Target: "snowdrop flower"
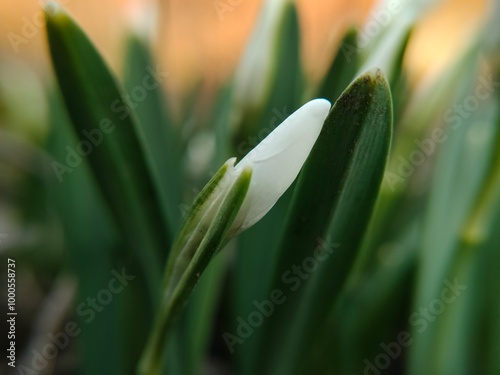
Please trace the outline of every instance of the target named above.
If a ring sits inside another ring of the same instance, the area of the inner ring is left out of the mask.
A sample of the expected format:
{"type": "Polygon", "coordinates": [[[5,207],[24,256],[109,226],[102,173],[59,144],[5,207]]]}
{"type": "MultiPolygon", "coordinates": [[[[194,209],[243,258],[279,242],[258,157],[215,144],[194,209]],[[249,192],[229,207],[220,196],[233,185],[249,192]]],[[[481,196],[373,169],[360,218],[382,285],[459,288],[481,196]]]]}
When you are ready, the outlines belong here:
{"type": "MultiPolygon", "coordinates": [[[[210,258],[224,246],[230,239],[256,223],[269,211],[297,177],[320,133],[331,106],[330,102],[324,99],[315,99],[305,104],[291,115],[240,161],[235,166],[236,158],[229,159],[207,184],[195,200],[170,254],[165,279],[170,288],[166,294],[171,294],[178,287],[178,283],[187,271],[188,264],[198,262],[204,257],[210,258]]],[[[197,272],[201,274],[203,267],[197,272]]]]}
{"type": "Polygon", "coordinates": [[[215,212],[236,179],[244,170],[251,171],[251,180],[244,200],[228,234],[231,237],[250,227],[260,220],[274,205],[294,181],[307,158],[320,133],[331,106],[330,102],[324,99],[315,99],[305,104],[291,115],[240,161],[235,165],[235,158],[229,159],[225,164],[227,171],[212,199],[213,203],[210,208],[210,212],[215,212]]]}
{"type": "Polygon", "coordinates": [[[264,4],[258,21],[235,75],[234,91],[235,108],[247,107],[252,108],[259,107],[265,99],[266,94],[269,90],[269,77],[272,73],[273,63],[279,31],[281,26],[285,8],[291,4],[292,0],[267,0],[264,4]]]}
{"type": "Polygon", "coordinates": [[[166,333],[172,326],[176,318],[179,307],[183,305],[209,262],[218,251],[234,236],[253,225],[265,215],[294,181],[313,147],[320,133],[331,106],[326,99],[315,99],[305,104],[290,116],[272,132],[235,166],[236,158],[228,159],[196,198],[176,241],[173,245],[165,271],[161,305],[155,323],[155,328],[148,342],[139,367],[142,374],[156,374],[161,365],[166,333]]]}

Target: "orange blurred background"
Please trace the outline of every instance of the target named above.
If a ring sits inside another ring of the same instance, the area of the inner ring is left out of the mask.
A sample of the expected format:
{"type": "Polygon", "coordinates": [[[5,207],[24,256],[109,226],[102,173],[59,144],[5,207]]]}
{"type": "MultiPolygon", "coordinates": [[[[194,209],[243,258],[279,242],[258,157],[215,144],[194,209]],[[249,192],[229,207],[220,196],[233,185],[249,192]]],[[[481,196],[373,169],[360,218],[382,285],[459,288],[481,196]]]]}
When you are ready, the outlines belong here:
{"type": "MultiPolygon", "coordinates": [[[[115,0],[60,0],[95,43],[114,71],[119,75],[122,64],[124,41],[128,31],[138,23],[144,23],[149,9],[151,20],[157,16],[157,26],[153,42],[154,52],[163,69],[170,73],[166,88],[174,98],[182,98],[199,83],[205,92],[210,93],[231,75],[242,53],[257,16],[262,1],[237,0],[205,1],[186,0],[144,1],[134,0],[121,1],[115,0]],[[222,5],[225,10],[223,14],[216,9],[222,5]]],[[[413,83],[439,71],[456,55],[457,51],[466,46],[466,40],[479,25],[485,11],[486,0],[446,0],[432,10],[417,26],[410,44],[405,64],[409,71],[413,83]]],[[[302,57],[307,76],[313,81],[318,80],[324,72],[346,27],[353,25],[360,25],[367,20],[374,4],[374,0],[297,0],[302,34],[302,57]]],[[[40,2],[33,0],[25,1],[3,0],[0,16],[0,32],[3,37],[0,42],[0,52],[2,57],[22,60],[44,77],[50,72],[44,29],[40,22],[40,2]]]]}

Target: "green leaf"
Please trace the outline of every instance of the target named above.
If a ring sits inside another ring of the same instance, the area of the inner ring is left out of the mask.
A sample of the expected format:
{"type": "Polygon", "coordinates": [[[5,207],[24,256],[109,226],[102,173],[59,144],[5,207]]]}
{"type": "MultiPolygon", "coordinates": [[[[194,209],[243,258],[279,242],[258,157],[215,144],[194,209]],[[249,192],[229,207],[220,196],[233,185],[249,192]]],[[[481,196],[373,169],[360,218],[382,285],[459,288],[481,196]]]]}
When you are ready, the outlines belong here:
{"type": "Polygon", "coordinates": [[[351,267],[374,205],[383,173],[391,139],[392,125],[392,109],[390,91],[385,79],[379,70],[373,70],[360,76],[350,85],[336,102],[324,124],[323,129],[299,177],[284,231],[276,265],[273,285],[269,290],[286,288],[286,303],[282,306],[275,306],[275,312],[264,324],[265,338],[262,342],[262,356],[266,374],[290,374],[298,372],[322,324],[342,287],[351,267]],[[293,287],[289,278],[294,265],[299,266],[317,250],[318,246],[332,254],[318,265],[317,270],[307,276],[293,287]]]}
{"type": "Polygon", "coordinates": [[[324,98],[328,99],[331,103],[336,103],[335,102],[350,83],[354,79],[359,67],[359,57],[357,43],[358,34],[355,28],[348,29],[341,42],[331,65],[322,81],[317,93],[316,97],[324,98]]]}
{"type": "Polygon", "coordinates": [[[152,155],[151,164],[155,174],[158,178],[159,193],[162,199],[164,215],[168,218],[170,233],[175,233],[181,224],[180,220],[181,216],[178,208],[181,202],[181,185],[182,177],[180,167],[181,154],[180,137],[169,112],[168,102],[162,90],[162,82],[156,79],[151,72],[160,69],[152,57],[147,44],[142,38],[136,35],[130,35],[127,39],[124,73],[124,87],[131,101],[140,123],[140,127],[144,133],[145,145],[152,155]]]}
{"type": "MultiPolygon", "coordinates": [[[[126,242],[132,250],[133,256],[138,259],[148,280],[149,291],[154,295],[160,278],[160,268],[170,244],[167,223],[161,211],[162,205],[154,181],[149,157],[144,149],[143,136],[128,102],[102,58],[84,33],[70,17],[55,2],[49,2],[46,6],[46,22],[51,58],[63,97],[81,146],[87,149],[85,153],[101,191],[126,242]]],[[[81,158],[74,152],[73,158],[81,158]]],[[[67,168],[78,168],[74,164],[67,168]]]]}

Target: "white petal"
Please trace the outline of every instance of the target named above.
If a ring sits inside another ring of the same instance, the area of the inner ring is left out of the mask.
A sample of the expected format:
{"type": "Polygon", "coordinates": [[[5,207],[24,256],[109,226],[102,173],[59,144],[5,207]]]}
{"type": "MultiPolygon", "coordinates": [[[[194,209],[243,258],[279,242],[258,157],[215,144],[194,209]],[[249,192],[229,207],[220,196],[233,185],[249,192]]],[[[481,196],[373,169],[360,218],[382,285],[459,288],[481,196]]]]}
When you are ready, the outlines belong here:
{"type": "Polygon", "coordinates": [[[245,167],[252,167],[252,176],[248,192],[233,225],[234,230],[238,233],[254,224],[264,216],[294,181],[308,156],[321,131],[324,122],[329,112],[331,105],[326,99],[315,99],[305,104],[291,115],[236,165],[234,170],[237,174],[245,167]]]}

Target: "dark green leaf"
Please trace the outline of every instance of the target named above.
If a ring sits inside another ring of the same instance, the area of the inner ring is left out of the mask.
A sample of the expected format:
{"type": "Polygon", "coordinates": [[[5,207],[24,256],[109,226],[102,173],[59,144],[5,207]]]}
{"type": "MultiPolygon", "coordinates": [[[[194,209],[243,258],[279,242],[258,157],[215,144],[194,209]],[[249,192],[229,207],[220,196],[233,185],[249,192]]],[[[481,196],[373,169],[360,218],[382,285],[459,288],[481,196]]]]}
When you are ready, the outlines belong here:
{"type": "MultiPolygon", "coordinates": [[[[166,221],[161,212],[162,205],[154,181],[149,157],[144,149],[143,136],[127,100],[98,52],[76,23],[56,3],[50,2],[46,7],[47,30],[51,57],[62,94],[77,135],[80,140],[79,145],[68,145],[73,151],[66,158],[68,173],[79,165],[82,158],[77,152],[86,155],[101,191],[121,231],[121,235],[132,250],[132,254],[142,265],[144,274],[149,278],[149,288],[153,296],[158,286],[161,266],[170,243],[166,221]]],[[[66,177],[63,172],[60,177],[66,177]]],[[[161,72],[155,74],[161,76],[161,72]]]]}
{"type": "Polygon", "coordinates": [[[344,36],[340,44],[337,52],[319,88],[316,97],[325,98],[334,103],[354,78],[359,68],[359,59],[357,43],[358,34],[355,28],[350,28],[344,36]]]}
{"type": "Polygon", "coordinates": [[[175,233],[181,224],[180,220],[181,216],[178,208],[181,202],[181,194],[180,190],[182,185],[180,137],[169,112],[168,102],[162,90],[164,76],[156,77],[150,72],[160,69],[151,56],[147,43],[136,35],[131,35],[127,40],[127,50],[124,69],[124,86],[139,120],[145,139],[144,145],[152,154],[151,164],[154,172],[158,177],[159,192],[162,198],[163,209],[170,225],[170,233],[175,233]]]}
{"type": "Polygon", "coordinates": [[[390,144],[392,128],[392,108],[390,91],[385,79],[380,71],[370,71],[356,79],[345,91],[335,104],[325,122],[322,132],[300,174],[280,247],[273,285],[269,290],[286,288],[286,303],[282,306],[276,306],[276,311],[265,323],[266,335],[262,343],[264,363],[269,374],[290,374],[298,371],[311,344],[341,289],[348,274],[372,211],[381,181],[390,144]],[[305,259],[314,255],[319,247],[331,255],[322,261],[312,275],[307,275],[297,284],[290,285],[293,266],[301,266],[305,259]]]}

